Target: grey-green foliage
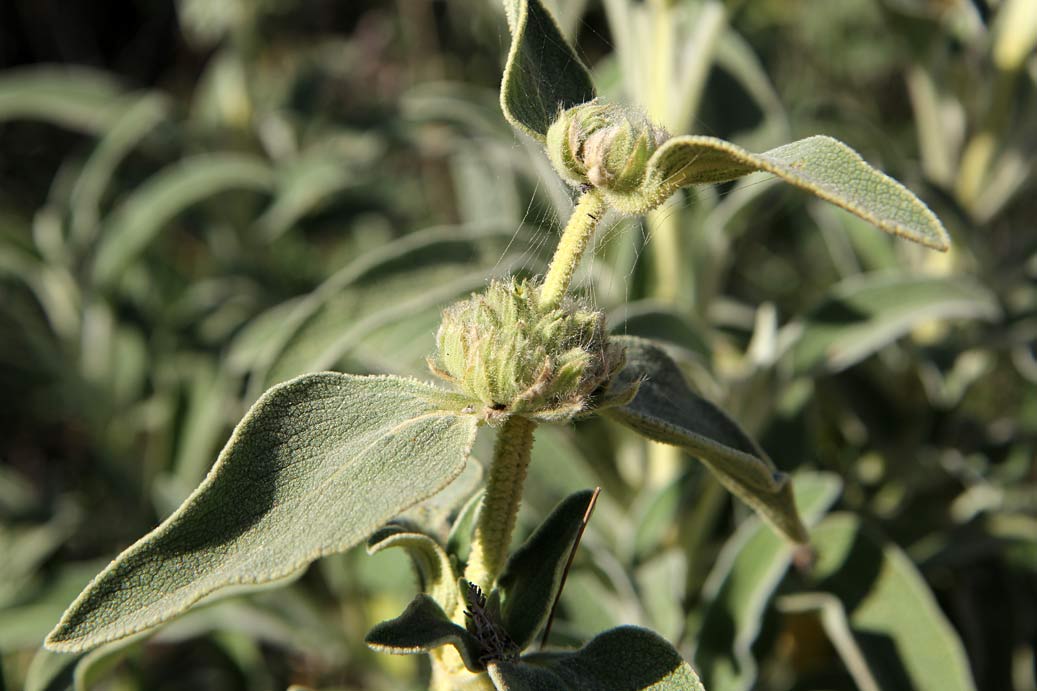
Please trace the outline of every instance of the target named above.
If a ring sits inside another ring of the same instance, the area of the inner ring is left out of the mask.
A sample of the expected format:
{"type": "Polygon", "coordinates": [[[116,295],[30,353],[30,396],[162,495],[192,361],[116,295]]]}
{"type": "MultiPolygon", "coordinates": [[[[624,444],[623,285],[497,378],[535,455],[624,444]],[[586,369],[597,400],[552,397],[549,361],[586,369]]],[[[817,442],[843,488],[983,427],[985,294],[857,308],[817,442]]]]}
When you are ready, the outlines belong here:
{"type": "Polygon", "coordinates": [[[964,648],[914,564],[897,546],[877,536],[852,514],[841,513],[829,516],[814,529],[812,537],[818,556],[815,568],[810,572],[805,594],[797,596],[800,604],[821,610],[822,624],[860,687],[875,690],[901,688],[919,691],[972,691],[975,687],[964,648]]]}
{"type": "Polygon", "coordinates": [[[694,671],[666,641],[651,631],[635,627],[620,627],[598,635],[580,650],[570,653],[546,653],[527,656],[519,662],[495,662],[488,666],[489,673],[498,691],[705,691],[694,671]]]}
{"type": "Polygon", "coordinates": [[[505,0],[505,10],[513,36],[500,94],[501,105],[505,115],[512,125],[529,135],[542,141],[559,110],[591,100],[595,95],[594,86],[586,69],[562,34],[555,20],[539,0],[505,0]]]}
{"type": "Polygon", "coordinates": [[[726,487],[763,515],[787,537],[797,542],[807,542],[807,534],[796,511],[789,476],[782,474],[752,440],[723,412],[689,388],[676,364],[662,349],[648,341],[632,337],[615,337],[616,341],[626,345],[627,362],[613,386],[624,387],[640,380],[638,393],[631,403],[608,410],[605,414],[653,440],[679,446],[702,461],[726,487]]]}
{"type": "Polygon", "coordinates": [[[916,325],[933,320],[968,319],[993,320],[999,316],[1000,310],[993,293],[973,280],[963,276],[941,277],[912,276],[893,272],[853,277],[833,287],[827,297],[803,317],[802,331],[791,352],[795,369],[801,373],[820,369],[838,371],[850,366],[907,332],[916,325]]]}
{"type": "Polygon", "coordinates": [[[391,377],[361,377],[331,373],[304,376],[269,390],[253,407],[238,426],[207,479],[168,520],[121,555],[87,587],[46,641],[51,650],[83,650],[155,627],[203,600],[234,586],[256,585],[289,577],[320,556],[351,547],[401,511],[436,492],[461,472],[474,439],[476,419],[460,413],[456,398],[415,381],[391,377]]]}
{"type": "MultiPolygon", "coordinates": [[[[720,555],[704,588],[706,602],[698,630],[694,632],[694,662],[711,691],[731,691],[751,688],[756,678],[757,662],[751,649],[761,629],[765,612],[794,557],[794,549],[757,521],[751,521],[744,524],[728,541],[720,555]]],[[[799,474],[796,479],[796,501],[808,525],[815,525],[838,497],[842,484],[836,476],[829,474],[799,474]]]]}

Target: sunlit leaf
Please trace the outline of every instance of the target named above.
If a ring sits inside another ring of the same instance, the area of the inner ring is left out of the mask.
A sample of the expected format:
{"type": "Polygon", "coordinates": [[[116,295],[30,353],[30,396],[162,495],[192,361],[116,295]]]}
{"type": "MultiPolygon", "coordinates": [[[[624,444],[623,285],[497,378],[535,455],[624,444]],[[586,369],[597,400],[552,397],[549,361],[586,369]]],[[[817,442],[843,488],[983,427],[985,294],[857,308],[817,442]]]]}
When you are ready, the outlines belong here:
{"type": "Polygon", "coordinates": [[[159,625],[191,608],[207,596],[287,578],[323,555],[348,549],[402,510],[435,493],[461,472],[474,438],[476,419],[456,412],[460,405],[441,391],[408,379],[323,373],[299,378],[270,390],[253,406],[234,432],[206,480],[168,520],[123,553],[85,589],[46,641],[54,651],[82,651],[159,625]]]}
{"type": "Polygon", "coordinates": [[[796,511],[789,477],[777,470],[771,461],[745,433],[725,413],[690,389],[676,364],[662,349],[646,340],[629,337],[613,337],[626,347],[627,364],[612,385],[618,389],[641,381],[638,392],[632,403],[606,410],[604,415],[624,424],[646,437],[660,442],[679,446],[702,461],[717,477],[722,484],[761,514],[789,539],[804,543],[807,537],[796,511]]]}

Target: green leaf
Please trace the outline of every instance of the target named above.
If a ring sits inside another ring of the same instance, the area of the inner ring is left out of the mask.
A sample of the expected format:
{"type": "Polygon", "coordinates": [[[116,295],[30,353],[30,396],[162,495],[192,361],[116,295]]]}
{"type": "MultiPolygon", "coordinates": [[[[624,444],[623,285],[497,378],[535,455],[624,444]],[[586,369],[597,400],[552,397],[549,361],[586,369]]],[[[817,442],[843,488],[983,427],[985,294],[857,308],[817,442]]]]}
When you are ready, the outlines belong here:
{"type": "Polygon", "coordinates": [[[115,281],[127,265],[146,248],[168,222],[188,207],[220,192],[235,189],[267,191],[273,186],[273,175],[267,163],[259,158],[237,154],[222,153],[199,155],[179,161],[156,174],[127,197],[113,213],[111,219],[106,222],[94,265],[95,279],[103,285],[115,281]]]}
{"type": "Polygon", "coordinates": [[[838,140],[825,136],[815,136],[793,142],[760,154],[753,154],[727,141],[705,136],[676,136],[664,142],[648,161],[645,181],[640,189],[630,193],[604,192],[610,204],[624,213],[639,213],[660,203],[681,187],[697,184],[729,181],[757,171],[768,172],[789,183],[851,212],[886,232],[941,251],[949,249],[949,238],[941,223],[925,204],[904,186],[869,165],[852,149],[838,140]]]}
{"type": "Polygon", "coordinates": [[[444,645],[454,645],[467,668],[472,671],[481,671],[483,666],[479,659],[482,653],[479,641],[464,628],[452,622],[434,600],[426,595],[420,593],[398,618],[377,624],[366,636],[365,641],[371,649],[396,654],[410,654],[427,652],[444,645]]]}
{"type": "MultiPolygon", "coordinates": [[[[729,691],[750,689],[756,677],[757,666],[752,653],[752,647],[761,629],[765,611],[794,557],[795,548],[777,536],[759,521],[750,521],[743,524],[725,545],[704,587],[705,613],[697,633],[693,638],[697,647],[693,659],[710,691],[729,691]]],[[[832,474],[801,473],[796,476],[796,502],[808,526],[817,523],[837,498],[841,488],[840,478],[832,474]]]]}
{"type": "Polygon", "coordinates": [[[512,40],[500,92],[500,103],[505,116],[513,126],[539,141],[544,142],[548,128],[561,110],[592,100],[597,95],[589,73],[564,37],[555,20],[539,0],[504,0],[512,35],[512,40]]]}
{"type": "Polygon", "coordinates": [[[46,641],[54,651],[80,651],[158,626],[192,607],[207,596],[225,593],[234,586],[252,586],[289,577],[323,555],[348,549],[398,513],[441,489],[461,472],[474,439],[477,419],[456,412],[460,404],[451,396],[419,382],[392,377],[360,377],[332,372],[301,377],[271,389],[257,402],[238,425],[206,480],[169,519],[118,557],[79,596],[46,641]]]}
{"type": "Polygon", "coordinates": [[[124,105],[122,98],[124,91],[107,73],[92,69],[61,67],[34,67],[5,72],[0,80],[0,122],[12,119],[24,119],[41,120],[72,129],[87,132],[102,132],[117,119],[124,105]]]}
{"type": "Polygon", "coordinates": [[[75,183],[70,194],[71,218],[74,236],[82,246],[93,240],[99,217],[102,197],[118,165],[133,148],[167,116],[171,108],[166,98],[156,93],[146,93],[130,103],[106,132],[95,148],[75,183]]]}
{"type": "Polygon", "coordinates": [[[895,545],[865,530],[857,517],[850,514],[832,514],[813,530],[813,542],[819,556],[811,575],[811,590],[834,594],[842,606],[849,628],[841,653],[853,650],[845,644],[852,642],[862,655],[879,689],[913,689],[917,691],[971,691],[975,688],[962,642],[942,612],[932,593],[910,559],[895,545]]]}
{"type": "Polygon", "coordinates": [[[763,516],[788,538],[797,542],[806,542],[807,536],[796,511],[789,477],[776,469],[772,462],[730,418],[710,402],[700,397],[689,388],[679,368],[663,350],[649,341],[630,337],[612,337],[615,341],[626,346],[626,365],[611,385],[617,391],[641,381],[637,395],[629,404],[609,409],[604,414],[652,440],[679,446],[700,459],[717,477],[720,482],[763,516]]]}
{"type": "Polygon", "coordinates": [[[451,617],[463,612],[463,603],[459,593],[457,581],[460,575],[455,573],[450,557],[441,545],[431,537],[398,524],[389,524],[376,532],[368,541],[368,553],[373,554],[389,547],[400,547],[405,549],[414,564],[419,577],[419,585],[422,592],[431,596],[451,617]]]}
{"type": "Polygon", "coordinates": [[[666,641],[653,632],[640,628],[627,626],[613,629],[599,635],[578,651],[562,654],[539,654],[527,656],[516,662],[492,662],[487,668],[498,691],[705,691],[694,671],[666,641]]]}
{"type": "Polygon", "coordinates": [[[526,541],[510,557],[498,581],[494,594],[500,597],[501,622],[505,630],[520,649],[527,647],[545,624],[559,589],[568,559],[581,529],[593,492],[586,490],[571,495],[560,503],[526,541]]]}
{"type": "Polygon", "coordinates": [[[821,369],[839,371],[856,363],[903,335],[922,322],[944,319],[996,319],[1000,312],[995,296],[983,286],[966,277],[925,277],[883,273],[851,278],[835,286],[829,297],[805,316],[802,334],[791,351],[795,371],[803,373],[821,369]]]}

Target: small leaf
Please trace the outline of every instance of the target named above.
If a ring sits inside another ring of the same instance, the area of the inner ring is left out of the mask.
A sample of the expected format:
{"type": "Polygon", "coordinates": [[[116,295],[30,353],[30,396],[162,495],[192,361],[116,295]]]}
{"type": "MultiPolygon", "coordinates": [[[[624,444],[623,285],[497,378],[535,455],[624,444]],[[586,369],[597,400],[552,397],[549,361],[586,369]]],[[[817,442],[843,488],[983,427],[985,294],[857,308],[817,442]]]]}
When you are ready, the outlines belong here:
{"type": "Polygon", "coordinates": [[[539,141],[544,142],[548,128],[561,110],[592,100],[595,96],[595,89],[589,73],[562,34],[555,20],[539,0],[505,0],[505,6],[513,36],[500,93],[501,106],[505,116],[513,126],[539,141]]]}
{"type": "Polygon", "coordinates": [[[559,504],[521,547],[511,555],[503,572],[498,579],[495,595],[499,594],[502,624],[513,641],[522,649],[529,645],[545,623],[558,592],[569,556],[581,531],[593,492],[586,490],[571,495],[559,504]]]}
{"type": "Polygon", "coordinates": [[[641,381],[637,395],[629,404],[607,410],[604,414],[655,441],[679,446],[700,459],[717,477],[721,483],[762,515],[787,537],[796,542],[806,542],[807,535],[796,511],[789,477],[778,471],[770,460],[736,424],[713,404],[700,397],[689,388],[676,364],[661,348],[643,339],[628,337],[613,337],[613,341],[626,345],[627,364],[611,385],[617,389],[641,381]]]}
{"type": "Polygon", "coordinates": [[[439,490],[460,473],[475,437],[476,418],[456,412],[457,403],[451,396],[419,382],[392,377],[362,377],[329,372],[301,377],[269,390],[238,425],[206,480],[169,519],[118,557],[79,596],[46,641],[54,651],[81,651],[160,625],[208,597],[238,586],[250,587],[291,576],[321,556],[350,548],[398,513],[439,490]]]}
{"type": "Polygon", "coordinates": [[[389,524],[376,532],[368,541],[368,553],[373,554],[389,547],[401,547],[406,550],[416,568],[420,581],[420,587],[423,593],[430,595],[450,616],[456,616],[463,608],[457,584],[459,575],[455,573],[449,556],[442,546],[431,537],[398,524],[389,524]]]}
{"type": "Polygon", "coordinates": [[[941,251],[949,249],[949,238],[942,224],[923,202],[901,184],[869,165],[852,149],[838,140],[825,136],[815,136],[793,142],[760,154],[753,154],[727,141],[705,136],[676,136],[664,142],[649,160],[644,184],[639,190],[625,194],[606,191],[608,202],[623,213],[639,213],[660,203],[681,187],[696,184],[729,181],[757,171],[768,172],[789,183],[851,212],[886,232],[941,251]]]}
{"type": "MultiPolygon", "coordinates": [[[[763,625],[765,611],[794,558],[794,548],[769,530],[760,521],[746,521],[725,544],[704,587],[705,613],[697,633],[692,636],[697,645],[693,660],[710,691],[733,691],[750,689],[756,678],[757,666],[751,650],[763,625]]],[[[838,497],[841,487],[838,476],[826,473],[801,473],[796,476],[796,503],[808,526],[816,524],[838,497]]]]}
{"type": "Polygon", "coordinates": [[[942,612],[930,589],[910,559],[897,546],[874,535],[863,527],[857,517],[850,514],[832,514],[813,531],[813,542],[819,555],[811,576],[811,589],[832,594],[841,602],[849,623],[849,633],[864,657],[879,689],[908,688],[918,691],[972,691],[975,687],[961,640],[942,612]]]}
{"type": "Polygon", "coordinates": [[[995,319],[1001,314],[996,299],[985,287],[966,277],[925,277],[883,273],[850,278],[834,287],[829,297],[806,315],[803,330],[791,353],[796,372],[806,373],[821,368],[831,371],[838,371],[853,365],[904,334],[920,323],[940,319],[995,319]]]}
{"type": "Polygon", "coordinates": [[[637,627],[625,626],[602,633],[580,650],[570,653],[537,654],[524,657],[519,662],[492,662],[487,668],[498,691],[705,691],[694,671],[666,641],[651,631],[637,627]]]}
{"type": "Polygon", "coordinates": [[[444,645],[454,645],[469,671],[477,672],[482,670],[483,666],[479,659],[482,653],[479,641],[464,628],[451,621],[436,602],[425,594],[419,594],[398,618],[377,624],[366,636],[365,643],[374,650],[396,654],[411,654],[427,652],[444,645]]]}

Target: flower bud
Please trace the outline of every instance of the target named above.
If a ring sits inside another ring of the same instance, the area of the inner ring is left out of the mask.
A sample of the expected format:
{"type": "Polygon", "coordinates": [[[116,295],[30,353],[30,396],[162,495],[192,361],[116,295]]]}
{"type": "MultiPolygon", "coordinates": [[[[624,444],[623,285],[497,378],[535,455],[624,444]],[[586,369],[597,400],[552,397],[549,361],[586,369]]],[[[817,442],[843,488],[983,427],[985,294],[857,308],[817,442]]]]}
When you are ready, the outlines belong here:
{"type": "Polygon", "coordinates": [[[623,193],[635,191],[643,182],[649,159],[655,151],[670,136],[665,130],[652,124],[644,114],[636,109],[594,100],[561,112],[548,131],[546,142],[549,158],[562,177],[573,186],[589,185],[610,191],[623,193]]]}
{"type": "Polygon", "coordinates": [[[556,309],[542,309],[539,305],[539,288],[528,281],[511,280],[492,283],[484,293],[477,294],[446,309],[437,336],[438,352],[428,360],[431,371],[453,383],[464,394],[481,402],[484,415],[489,421],[516,413],[538,420],[568,420],[585,409],[594,393],[603,387],[624,363],[623,349],[608,342],[603,313],[569,297],[556,309]]]}

